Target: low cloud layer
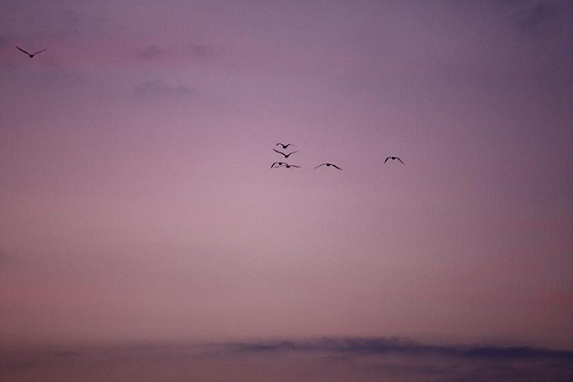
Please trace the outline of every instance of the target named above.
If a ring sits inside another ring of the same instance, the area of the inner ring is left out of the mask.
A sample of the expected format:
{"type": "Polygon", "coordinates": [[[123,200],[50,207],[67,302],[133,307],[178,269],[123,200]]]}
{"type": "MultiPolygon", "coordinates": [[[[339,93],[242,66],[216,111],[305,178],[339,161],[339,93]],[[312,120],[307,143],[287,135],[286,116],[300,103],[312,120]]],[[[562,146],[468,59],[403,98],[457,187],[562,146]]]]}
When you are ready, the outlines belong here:
{"type": "Polygon", "coordinates": [[[367,339],[359,338],[335,339],[323,339],[305,342],[287,341],[252,342],[229,344],[230,348],[240,352],[263,353],[269,353],[289,351],[325,352],[348,355],[387,355],[396,354],[416,356],[434,355],[448,357],[456,357],[468,359],[500,359],[505,360],[550,358],[554,359],[573,360],[573,351],[565,351],[525,346],[479,346],[445,345],[425,344],[406,339],[392,338],[382,338],[367,339]]]}
{"type": "Polygon", "coordinates": [[[547,380],[555,382],[570,381],[573,376],[573,352],[530,347],[443,345],[419,343],[408,339],[384,338],[327,338],[307,341],[287,340],[198,345],[181,343],[111,346],[62,346],[23,350],[0,349],[4,360],[4,372],[8,380],[49,380],[56,376],[59,381],[106,380],[143,380],[147,381],[184,380],[204,381],[213,380],[332,381],[383,380],[387,382],[400,381],[455,381],[459,382],[504,380],[529,382],[547,380]]]}

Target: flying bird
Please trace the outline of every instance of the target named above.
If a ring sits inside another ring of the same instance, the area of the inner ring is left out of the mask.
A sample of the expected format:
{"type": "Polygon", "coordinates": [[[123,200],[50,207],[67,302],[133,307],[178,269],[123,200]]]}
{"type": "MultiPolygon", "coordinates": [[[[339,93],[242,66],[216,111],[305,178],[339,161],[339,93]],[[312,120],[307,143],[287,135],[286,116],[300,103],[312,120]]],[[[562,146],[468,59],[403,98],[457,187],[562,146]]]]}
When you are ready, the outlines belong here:
{"type": "Polygon", "coordinates": [[[278,143],[274,146],[278,146],[278,145],[282,146],[283,149],[285,149],[292,145],[294,146],[295,145],[290,143],[286,144],[278,143]]]}
{"type": "Polygon", "coordinates": [[[401,162],[403,164],[405,163],[398,157],[387,157],[384,161],[385,164],[388,160],[389,159],[393,160],[397,160],[401,162]]]}
{"type": "Polygon", "coordinates": [[[284,167],[289,168],[291,167],[300,168],[300,166],[294,165],[290,165],[284,162],[274,162],[271,166],[271,168],[280,167],[284,167]]]}
{"type": "Polygon", "coordinates": [[[26,54],[31,58],[32,58],[37,54],[38,54],[47,50],[47,48],[44,49],[31,54],[31,53],[28,52],[17,46],[16,45],[17,49],[26,54]]]}
{"type": "Polygon", "coordinates": [[[339,170],[343,170],[341,168],[334,164],[330,163],[324,163],[322,164],[321,164],[315,167],[314,169],[316,169],[324,165],[328,167],[332,166],[339,170]]]}
{"type": "Polygon", "coordinates": [[[291,154],[301,151],[299,150],[298,150],[291,152],[287,154],[277,150],[273,148],[273,152],[274,151],[280,154],[281,154],[286,158],[288,158],[291,154]]]}

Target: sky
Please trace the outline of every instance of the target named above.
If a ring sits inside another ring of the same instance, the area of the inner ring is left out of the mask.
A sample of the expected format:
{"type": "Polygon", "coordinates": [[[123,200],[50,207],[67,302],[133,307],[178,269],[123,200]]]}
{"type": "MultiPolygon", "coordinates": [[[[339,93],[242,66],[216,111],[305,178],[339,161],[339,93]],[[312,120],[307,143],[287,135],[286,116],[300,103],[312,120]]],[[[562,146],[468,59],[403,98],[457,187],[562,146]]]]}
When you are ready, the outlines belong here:
{"type": "Polygon", "coordinates": [[[573,71],[573,2],[565,0],[321,1],[205,1],[7,1],[0,3],[0,339],[6,344],[29,343],[164,341],[305,341],[315,338],[408,338],[430,346],[463,346],[482,343],[573,351],[573,71]],[[300,150],[286,159],[274,151],[278,142],[295,144],[285,152],[300,150]],[[270,168],[275,161],[301,166],[270,168]],[[15,46],[32,53],[48,48],[31,59],[15,46]],[[392,155],[404,161],[383,162],[392,155]],[[342,168],[319,166],[330,162],[342,168]]]}

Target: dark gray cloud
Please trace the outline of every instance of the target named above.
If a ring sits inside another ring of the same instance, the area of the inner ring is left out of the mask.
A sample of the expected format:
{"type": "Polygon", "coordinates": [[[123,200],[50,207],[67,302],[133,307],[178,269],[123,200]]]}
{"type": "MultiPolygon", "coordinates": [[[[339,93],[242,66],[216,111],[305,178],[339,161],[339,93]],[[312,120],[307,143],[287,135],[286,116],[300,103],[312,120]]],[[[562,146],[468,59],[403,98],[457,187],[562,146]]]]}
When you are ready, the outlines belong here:
{"type": "Polygon", "coordinates": [[[573,1],[567,0],[549,0],[539,1],[535,0],[525,1],[503,0],[498,0],[494,2],[498,11],[501,11],[509,17],[513,26],[522,33],[530,37],[541,37],[553,39],[561,37],[571,37],[572,30],[570,21],[573,16],[573,1]]]}
{"type": "Polygon", "coordinates": [[[540,2],[532,6],[527,8],[523,11],[518,23],[520,27],[528,31],[538,31],[544,24],[548,23],[552,19],[558,16],[561,10],[554,4],[540,2]]]}
{"type": "Polygon", "coordinates": [[[150,81],[143,82],[137,85],[133,89],[133,94],[138,97],[153,97],[157,96],[168,97],[187,97],[191,96],[195,93],[191,87],[184,85],[171,86],[167,84],[162,80],[152,80],[150,81]]]}
{"type": "Polygon", "coordinates": [[[465,346],[422,344],[409,339],[395,338],[349,338],[337,339],[327,338],[311,341],[298,342],[292,341],[277,341],[228,344],[230,349],[241,352],[270,352],[293,351],[317,351],[358,355],[406,354],[411,355],[435,355],[449,357],[457,357],[471,359],[501,359],[505,360],[520,359],[531,359],[548,358],[573,360],[573,351],[555,350],[525,346],[465,346]]]}
{"type": "Polygon", "coordinates": [[[95,346],[60,346],[16,351],[0,347],[5,375],[8,380],[76,380],[79,372],[88,380],[142,380],[153,381],[176,380],[225,380],[242,381],[261,380],[300,381],[335,380],[342,382],[362,380],[450,382],[507,381],[535,382],[540,381],[565,382],[573,379],[573,351],[554,350],[535,347],[481,346],[426,344],[399,338],[323,338],[309,341],[287,340],[212,344],[160,343],[156,344],[95,346]]]}
{"type": "Polygon", "coordinates": [[[396,376],[426,381],[456,381],[460,382],[502,380],[536,381],[540,380],[569,381],[573,376],[573,351],[557,350],[527,346],[480,346],[425,344],[407,339],[395,338],[326,338],[310,341],[270,341],[233,343],[227,345],[229,351],[241,354],[250,354],[254,356],[272,355],[282,357],[297,353],[310,356],[320,354],[331,360],[333,364],[340,365],[340,358],[350,362],[355,370],[361,369],[364,375],[383,377],[396,376]]]}

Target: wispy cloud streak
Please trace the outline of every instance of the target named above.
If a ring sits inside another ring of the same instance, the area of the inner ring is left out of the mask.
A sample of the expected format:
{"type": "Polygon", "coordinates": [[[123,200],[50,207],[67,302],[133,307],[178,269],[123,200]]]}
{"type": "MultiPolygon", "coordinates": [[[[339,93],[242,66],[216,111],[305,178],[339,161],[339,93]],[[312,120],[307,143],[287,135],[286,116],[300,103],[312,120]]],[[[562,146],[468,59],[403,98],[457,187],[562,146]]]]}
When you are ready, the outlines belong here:
{"type": "Polygon", "coordinates": [[[133,88],[133,94],[138,97],[159,96],[184,97],[190,96],[194,94],[194,92],[189,86],[183,85],[171,86],[167,84],[161,80],[153,80],[140,83],[133,88]]]}

